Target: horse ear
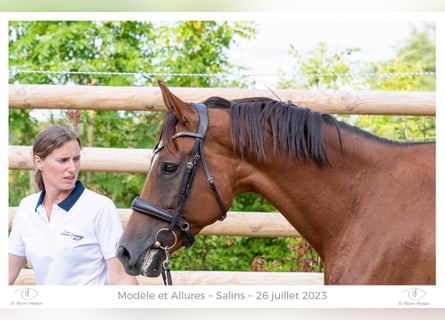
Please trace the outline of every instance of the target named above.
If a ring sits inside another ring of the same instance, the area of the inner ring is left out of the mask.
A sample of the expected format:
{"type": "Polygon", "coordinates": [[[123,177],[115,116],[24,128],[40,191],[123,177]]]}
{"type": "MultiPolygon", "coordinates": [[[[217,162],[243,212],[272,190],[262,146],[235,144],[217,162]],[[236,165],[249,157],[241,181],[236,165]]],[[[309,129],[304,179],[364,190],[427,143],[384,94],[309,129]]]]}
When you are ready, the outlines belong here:
{"type": "Polygon", "coordinates": [[[172,93],[163,81],[158,80],[158,84],[160,88],[165,106],[171,111],[175,113],[179,121],[184,124],[192,121],[192,119],[196,118],[196,113],[190,104],[183,101],[172,93]]]}

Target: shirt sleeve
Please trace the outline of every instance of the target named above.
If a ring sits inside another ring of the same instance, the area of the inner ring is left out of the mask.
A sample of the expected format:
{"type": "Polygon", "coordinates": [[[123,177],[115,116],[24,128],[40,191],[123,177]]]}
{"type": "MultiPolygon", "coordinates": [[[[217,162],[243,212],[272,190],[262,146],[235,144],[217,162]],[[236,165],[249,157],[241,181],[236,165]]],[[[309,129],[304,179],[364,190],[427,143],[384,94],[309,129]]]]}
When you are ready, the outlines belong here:
{"type": "Polygon", "coordinates": [[[22,219],[24,208],[22,201],[16,211],[16,213],[13,222],[10,234],[8,243],[9,247],[8,249],[9,253],[19,256],[26,256],[25,244],[22,239],[22,232],[21,228],[23,225],[22,219]]]}
{"type": "Polygon", "coordinates": [[[105,201],[103,209],[96,224],[98,240],[103,256],[105,260],[115,257],[116,246],[122,234],[123,229],[120,217],[114,204],[111,200],[107,198],[107,201],[105,201]]]}

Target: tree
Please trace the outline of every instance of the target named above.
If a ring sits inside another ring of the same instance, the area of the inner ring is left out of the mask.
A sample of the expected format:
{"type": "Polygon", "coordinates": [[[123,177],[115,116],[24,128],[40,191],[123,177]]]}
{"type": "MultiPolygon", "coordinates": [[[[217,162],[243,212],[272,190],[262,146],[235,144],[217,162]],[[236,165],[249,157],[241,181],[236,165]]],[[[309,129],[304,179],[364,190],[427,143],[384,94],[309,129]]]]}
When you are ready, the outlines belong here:
{"type": "Polygon", "coordinates": [[[320,42],[308,54],[304,55],[298,51],[296,45],[290,43],[288,54],[295,59],[291,77],[285,76],[284,72],[280,70],[281,76],[278,85],[281,88],[310,89],[318,90],[333,89],[333,90],[352,85],[358,87],[359,83],[349,77],[341,76],[346,74],[351,73],[354,67],[353,54],[361,50],[357,48],[347,48],[341,51],[335,51],[329,50],[326,43],[320,42]]]}

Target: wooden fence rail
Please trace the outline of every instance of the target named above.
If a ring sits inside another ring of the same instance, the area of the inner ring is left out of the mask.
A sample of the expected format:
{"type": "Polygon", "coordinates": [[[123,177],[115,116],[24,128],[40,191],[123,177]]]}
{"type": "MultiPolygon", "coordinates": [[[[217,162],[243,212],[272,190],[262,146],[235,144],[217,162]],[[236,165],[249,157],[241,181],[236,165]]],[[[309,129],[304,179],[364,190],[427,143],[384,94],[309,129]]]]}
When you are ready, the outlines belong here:
{"type": "MultiPolygon", "coordinates": [[[[152,149],[106,148],[84,147],[81,152],[81,171],[110,172],[143,173],[147,173],[149,168],[149,164],[152,154],[152,149]]],[[[32,146],[9,146],[9,169],[20,170],[34,170],[34,165],[32,159],[32,146]]]]}
{"type": "MultiPolygon", "coordinates": [[[[258,237],[296,237],[300,236],[293,226],[279,213],[275,212],[236,212],[230,211],[223,222],[217,222],[204,228],[198,235],[216,235],[235,236],[258,237]]],[[[124,229],[131,214],[131,209],[119,208],[118,210],[124,229]]],[[[15,207],[9,207],[9,231],[11,228],[12,224],[17,208],[15,207]]]]}
{"type": "MultiPolygon", "coordinates": [[[[211,96],[219,96],[229,99],[257,96],[264,96],[274,98],[279,97],[283,101],[290,101],[297,105],[328,113],[341,114],[420,115],[435,115],[435,92],[381,91],[366,91],[354,92],[325,90],[327,91],[289,90],[267,90],[223,88],[178,88],[170,88],[176,95],[185,101],[194,102],[200,102],[211,96]]],[[[14,84],[9,86],[9,108],[57,109],[108,110],[125,110],[158,111],[165,110],[160,91],[158,87],[133,87],[99,86],[33,85],[24,85],[14,84]]]]}

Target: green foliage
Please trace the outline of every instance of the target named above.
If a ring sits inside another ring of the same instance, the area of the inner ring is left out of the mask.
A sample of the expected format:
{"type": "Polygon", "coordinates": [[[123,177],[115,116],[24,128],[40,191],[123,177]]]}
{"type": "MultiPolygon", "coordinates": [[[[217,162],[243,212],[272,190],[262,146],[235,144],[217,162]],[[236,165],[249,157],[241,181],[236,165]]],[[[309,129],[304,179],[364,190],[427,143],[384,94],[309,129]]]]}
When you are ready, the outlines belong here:
{"type": "Polygon", "coordinates": [[[247,271],[251,270],[258,271],[276,271],[280,272],[297,271],[312,271],[321,272],[322,268],[320,264],[319,258],[314,250],[301,238],[253,238],[234,236],[207,236],[203,237],[198,237],[196,242],[191,250],[184,250],[174,253],[171,266],[175,269],[190,270],[247,271]]]}
{"type": "MultiPolygon", "coordinates": [[[[13,71],[17,69],[26,70],[60,71],[71,72],[95,72],[99,71],[114,72],[138,72],[142,70],[152,71],[150,62],[153,58],[154,52],[148,48],[156,41],[156,33],[151,23],[130,21],[126,22],[115,21],[111,22],[81,21],[19,21],[10,23],[10,50],[9,63],[13,71]],[[141,50],[144,46],[147,50],[141,50]]],[[[135,80],[131,77],[117,77],[109,75],[102,75],[58,73],[51,74],[45,73],[37,74],[18,73],[9,78],[11,82],[43,84],[66,84],[73,83],[81,85],[134,85],[135,80]]]]}
{"type": "MultiPolygon", "coordinates": [[[[372,72],[381,73],[396,73],[393,77],[375,77],[368,79],[369,87],[375,90],[436,91],[435,78],[430,76],[408,75],[398,75],[397,73],[412,72],[435,72],[435,30],[434,25],[426,23],[423,29],[417,29],[413,28],[410,36],[397,51],[396,57],[392,60],[375,63],[370,65],[372,72]]],[[[435,117],[393,116],[373,116],[365,115],[360,117],[351,117],[341,116],[344,120],[357,126],[363,128],[380,136],[395,140],[404,141],[433,141],[436,139],[435,124],[435,117]]]]}
{"type": "MultiPolygon", "coordinates": [[[[31,145],[35,136],[38,132],[37,127],[37,121],[29,117],[30,110],[14,109],[9,111],[9,145],[31,145]]],[[[13,171],[9,170],[9,202],[16,205],[23,197],[31,192],[33,183],[34,182],[33,175],[26,171],[13,171]]]]}
{"type": "Polygon", "coordinates": [[[245,193],[245,194],[235,197],[232,204],[231,209],[233,211],[251,211],[268,212],[272,212],[277,210],[268,202],[264,198],[260,197],[256,194],[252,193],[245,193]]]}
{"type": "MultiPolygon", "coordinates": [[[[392,72],[436,72],[436,56],[435,33],[435,24],[425,23],[424,27],[419,29],[413,27],[410,36],[399,45],[395,59],[371,64],[370,67],[371,72],[381,73],[392,72]]],[[[435,82],[435,77],[428,76],[408,75],[396,75],[393,77],[378,77],[369,79],[369,83],[371,87],[377,90],[398,90],[421,91],[435,91],[436,87],[435,82]]]]}
{"type": "Polygon", "coordinates": [[[302,55],[297,49],[295,45],[291,44],[288,52],[295,60],[294,66],[292,72],[292,78],[286,79],[283,74],[279,82],[279,87],[286,88],[313,89],[338,89],[347,84],[351,85],[351,79],[339,76],[339,74],[345,74],[351,72],[353,61],[353,53],[360,50],[356,48],[349,48],[340,52],[331,52],[325,43],[319,42],[315,49],[311,51],[306,55],[302,55]]]}
{"type": "Polygon", "coordinates": [[[223,86],[229,86],[233,84],[220,77],[208,76],[193,77],[181,75],[182,74],[200,74],[239,73],[241,67],[237,67],[231,64],[228,59],[228,51],[236,36],[240,36],[248,39],[252,37],[256,34],[255,28],[250,24],[243,22],[224,22],[220,23],[213,21],[187,21],[183,23],[162,24],[159,29],[159,35],[157,38],[157,44],[164,55],[163,58],[167,63],[161,63],[162,67],[157,71],[174,74],[164,78],[173,86],[200,87],[223,86]]]}
{"type": "Polygon", "coordinates": [[[33,141],[34,137],[36,133],[36,119],[30,119],[29,110],[19,109],[13,109],[9,111],[9,144],[26,144],[30,145],[33,141]]]}

